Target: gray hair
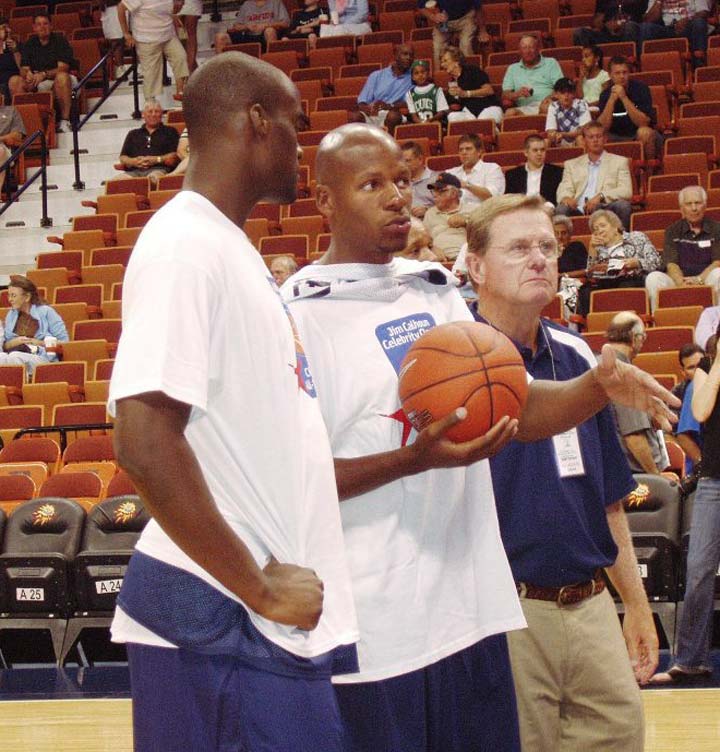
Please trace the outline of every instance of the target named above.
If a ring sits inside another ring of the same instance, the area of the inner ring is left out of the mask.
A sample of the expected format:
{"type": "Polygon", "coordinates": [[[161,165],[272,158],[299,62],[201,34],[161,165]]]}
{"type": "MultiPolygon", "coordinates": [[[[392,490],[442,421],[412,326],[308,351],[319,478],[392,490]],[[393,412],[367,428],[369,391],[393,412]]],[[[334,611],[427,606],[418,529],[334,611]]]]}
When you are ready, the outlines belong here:
{"type": "Polygon", "coordinates": [[[552,218],[552,225],[563,224],[566,228],[571,235],[573,231],[573,225],[572,221],[569,216],[561,215],[554,215],[552,218]]]}
{"type": "Polygon", "coordinates": [[[690,191],[699,191],[703,204],[707,206],[707,194],[705,190],[702,186],[695,185],[685,186],[685,187],[679,191],[678,196],[678,202],[681,207],[685,202],[687,193],[690,191]]]}
{"type": "Polygon", "coordinates": [[[279,262],[282,267],[284,267],[283,271],[290,274],[294,274],[298,270],[298,266],[294,257],[289,255],[284,255],[274,258],[271,263],[271,266],[277,262],[279,262]]]}
{"type": "Polygon", "coordinates": [[[604,219],[614,227],[622,232],[623,228],[621,221],[615,213],[606,209],[600,209],[592,213],[589,220],[589,227],[592,232],[595,222],[600,219],[604,219]]]}

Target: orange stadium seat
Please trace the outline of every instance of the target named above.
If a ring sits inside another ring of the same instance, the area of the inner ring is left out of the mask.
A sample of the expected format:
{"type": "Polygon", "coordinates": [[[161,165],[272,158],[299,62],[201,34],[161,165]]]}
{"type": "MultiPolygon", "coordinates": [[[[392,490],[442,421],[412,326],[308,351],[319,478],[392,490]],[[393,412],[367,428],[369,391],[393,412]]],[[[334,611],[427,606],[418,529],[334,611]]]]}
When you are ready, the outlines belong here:
{"type": "Polygon", "coordinates": [[[61,452],[59,444],[53,438],[37,437],[31,437],[8,442],[0,451],[0,463],[44,463],[50,475],[59,468],[61,452]]]}
{"type": "Polygon", "coordinates": [[[88,314],[85,318],[91,318],[100,315],[103,296],[103,288],[101,284],[77,284],[79,285],[61,286],[55,288],[53,299],[53,304],[65,304],[77,302],[84,303],[87,307],[88,314]]]}
{"type": "Polygon", "coordinates": [[[284,236],[292,236],[307,235],[310,248],[314,248],[316,243],[317,236],[326,230],[324,217],[320,216],[303,216],[299,217],[288,217],[281,220],[281,225],[284,236]]]}
{"type": "Polygon", "coordinates": [[[63,381],[61,382],[33,383],[27,383],[23,385],[23,401],[25,406],[34,405],[39,405],[43,407],[46,421],[56,405],[68,403],[71,400],[68,382],[63,381]]]}
{"type": "Polygon", "coordinates": [[[688,326],[695,327],[701,314],[704,309],[701,305],[691,305],[689,306],[682,306],[662,308],[660,307],[656,308],[653,314],[653,319],[656,326],[688,326]]]}
{"type": "Polygon", "coordinates": [[[4,475],[0,476],[0,508],[4,511],[6,515],[9,515],[22,503],[35,497],[37,490],[33,481],[29,476],[22,474],[17,475],[4,475]]]}
{"type": "Polygon", "coordinates": [[[121,264],[108,264],[100,266],[84,266],[81,271],[82,280],[84,284],[101,284],[103,287],[103,297],[106,299],[111,299],[112,293],[112,285],[123,280],[125,269],[121,264]]]}
{"type": "Polygon", "coordinates": [[[666,288],[658,290],[658,308],[680,307],[700,305],[704,307],[708,307],[714,305],[713,298],[713,288],[706,285],[695,285],[691,286],[666,288]]]}
{"type": "Polygon", "coordinates": [[[90,318],[87,304],[80,302],[67,303],[57,304],[54,307],[56,312],[62,319],[68,332],[72,331],[72,327],[76,321],[85,320],[90,318]]]}
{"type": "Polygon", "coordinates": [[[63,344],[62,349],[64,359],[75,361],[79,360],[86,361],[88,368],[88,372],[93,370],[97,361],[108,359],[111,355],[107,341],[103,339],[96,340],[84,340],[75,342],[71,341],[63,344]]]}
{"type": "Polygon", "coordinates": [[[260,240],[259,251],[262,255],[273,254],[286,254],[293,255],[298,259],[307,259],[309,251],[309,239],[307,235],[281,235],[277,236],[264,237],[260,240]]]}
{"type": "Polygon", "coordinates": [[[135,494],[139,493],[138,492],[125,470],[120,470],[110,482],[107,491],[107,497],[110,498],[117,496],[135,494]]]}
{"type": "Polygon", "coordinates": [[[22,386],[25,382],[26,378],[26,373],[24,365],[0,365],[0,386],[4,387],[8,402],[10,406],[22,404],[22,386]]]}
{"type": "Polygon", "coordinates": [[[55,269],[64,267],[69,272],[68,277],[72,278],[72,273],[76,273],[75,281],[79,281],[79,273],[82,265],[83,255],[82,251],[64,251],[56,252],[41,253],[36,256],[36,264],[38,269],[55,269]]]}
{"type": "Polygon", "coordinates": [[[42,406],[19,406],[4,406],[0,407],[0,437],[6,446],[13,439],[17,431],[25,428],[40,427],[43,425],[44,413],[42,406]]]}
{"type": "Polygon", "coordinates": [[[72,499],[80,504],[84,509],[89,510],[101,500],[103,493],[103,485],[101,479],[95,474],[91,472],[64,473],[60,472],[48,478],[40,488],[38,492],[39,498],[48,497],[55,497],[72,499]]]}
{"type": "Polygon", "coordinates": [[[122,247],[116,246],[114,247],[101,248],[92,250],[91,257],[91,266],[114,264],[119,264],[126,268],[132,253],[132,247],[122,247]]]}
{"type": "Polygon", "coordinates": [[[132,193],[138,196],[147,197],[150,190],[150,182],[148,177],[121,177],[106,181],[105,186],[105,194],[110,195],[119,193],[122,194],[132,193]]]}

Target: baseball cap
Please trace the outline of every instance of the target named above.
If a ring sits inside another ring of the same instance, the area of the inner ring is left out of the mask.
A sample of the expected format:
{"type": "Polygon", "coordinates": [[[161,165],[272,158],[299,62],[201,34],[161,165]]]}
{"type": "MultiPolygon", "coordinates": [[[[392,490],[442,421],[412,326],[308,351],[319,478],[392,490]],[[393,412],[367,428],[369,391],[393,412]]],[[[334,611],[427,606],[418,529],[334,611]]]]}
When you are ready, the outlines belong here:
{"type": "Polygon", "coordinates": [[[447,172],[444,172],[439,174],[435,182],[427,185],[430,190],[439,190],[448,186],[452,186],[461,190],[461,182],[457,177],[447,172]]]}

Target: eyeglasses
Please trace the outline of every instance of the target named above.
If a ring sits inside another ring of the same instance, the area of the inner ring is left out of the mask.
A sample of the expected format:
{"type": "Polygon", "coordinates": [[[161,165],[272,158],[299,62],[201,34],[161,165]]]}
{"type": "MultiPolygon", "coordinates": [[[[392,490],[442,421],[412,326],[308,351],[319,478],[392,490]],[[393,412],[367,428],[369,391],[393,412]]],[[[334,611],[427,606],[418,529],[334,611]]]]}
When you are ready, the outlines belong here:
{"type": "Polygon", "coordinates": [[[648,336],[646,332],[637,332],[633,334],[634,339],[639,339],[643,341],[647,340],[647,336],[648,336]]]}
{"type": "Polygon", "coordinates": [[[533,250],[537,248],[547,261],[554,260],[558,258],[561,253],[560,248],[556,240],[551,240],[547,239],[532,243],[521,240],[515,242],[508,246],[496,246],[497,249],[502,251],[506,258],[514,262],[526,262],[531,255],[533,250]]]}
{"type": "Polygon", "coordinates": [[[446,192],[452,188],[455,186],[452,186],[448,185],[439,188],[435,187],[430,187],[428,186],[430,191],[434,193],[441,193],[446,192]]]}

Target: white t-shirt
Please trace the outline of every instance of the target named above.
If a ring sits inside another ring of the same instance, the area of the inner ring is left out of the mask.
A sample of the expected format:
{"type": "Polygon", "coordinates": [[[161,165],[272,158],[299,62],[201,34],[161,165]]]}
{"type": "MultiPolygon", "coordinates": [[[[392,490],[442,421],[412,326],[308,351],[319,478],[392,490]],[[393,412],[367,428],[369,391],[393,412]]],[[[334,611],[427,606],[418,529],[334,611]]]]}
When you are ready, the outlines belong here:
{"type": "MultiPolygon", "coordinates": [[[[324,610],[317,629],[307,632],[272,622],[247,609],[255,626],[269,639],[297,656],[312,657],[357,640],[357,630],[351,587],[344,550],[331,452],[303,351],[292,330],[289,316],[266,266],[246,235],[203,196],[184,190],[153,217],[138,240],[126,273],[123,294],[123,331],[112,376],[109,409],[114,413],[116,401],[123,398],[156,390],[193,407],[186,435],[220,512],[262,568],[272,553],[278,561],[312,567],[325,584],[324,610]]],[[[136,546],[139,551],[197,576],[233,599],[239,600],[175,545],[155,521],[150,521],[136,546]]],[[[113,640],[166,645],[119,610],[113,625],[113,640]]]]}
{"type": "Polygon", "coordinates": [[[133,38],[138,42],[153,43],[166,42],[176,35],[172,16],[173,12],[173,0],[121,0],[131,15],[131,29],[133,38]]]}
{"type": "MultiPolygon", "coordinates": [[[[466,172],[462,165],[446,171],[455,176],[462,182],[466,182],[476,186],[486,188],[494,197],[505,193],[505,177],[501,167],[497,163],[485,162],[481,159],[474,166],[470,172],[466,172]]],[[[482,203],[482,199],[478,198],[468,190],[463,191],[463,201],[469,204],[478,205],[482,203]]]]}
{"type": "MultiPolygon", "coordinates": [[[[419,670],[494,634],[526,626],[499,534],[489,463],[483,460],[466,469],[438,469],[403,478],[341,503],[342,522],[360,627],[359,656],[361,672],[334,678],[339,683],[381,680],[419,670]]],[[[408,346],[430,327],[444,322],[473,319],[451,281],[435,286],[415,275],[418,271],[430,269],[448,278],[441,266],[397,259],[388,265],[355,264],[305,267],[285,283],[282,291],[301,334],[316,381],[318,397],[335,458],[354,458],[397,449],[416,438],[401,410],[397,389],[397,369],[408,346]],[[321,288],[301,285],[307,280],[334,280],[328,294],[319,294],[321,288]],[[338,279],[362,281],[336,283],[338,279]]]]}

